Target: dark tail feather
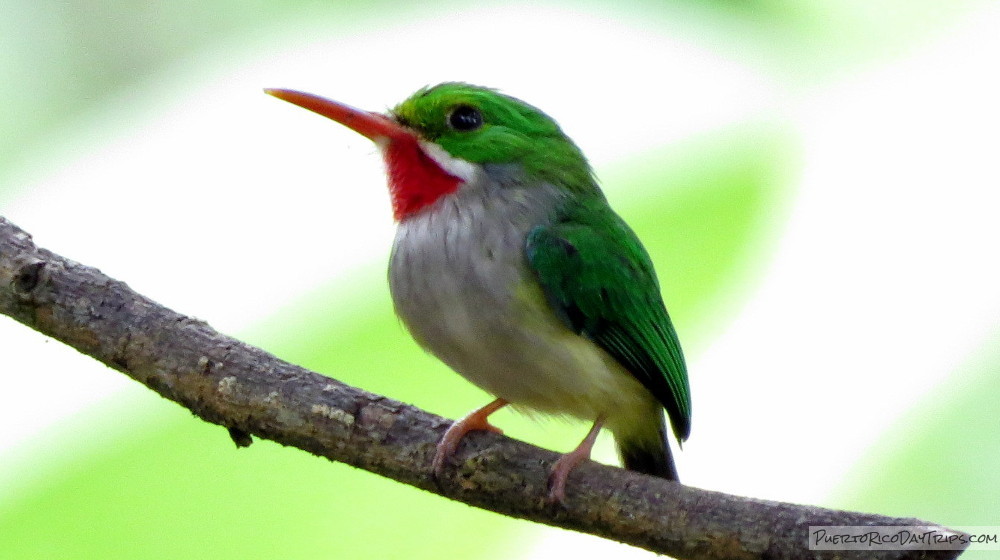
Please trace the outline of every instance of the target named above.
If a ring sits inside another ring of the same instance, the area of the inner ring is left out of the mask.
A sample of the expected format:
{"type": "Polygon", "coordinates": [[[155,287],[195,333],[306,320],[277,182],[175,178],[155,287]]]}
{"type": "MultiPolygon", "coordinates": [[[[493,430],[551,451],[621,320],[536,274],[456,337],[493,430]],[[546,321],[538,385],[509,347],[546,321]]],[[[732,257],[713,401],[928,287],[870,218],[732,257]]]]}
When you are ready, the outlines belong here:
{"type": "Polygon", "coordinates": [[[623,437],[615,437],[620,457],[625,469],[679,482],[679,478],[667,438],[666,427],[661,415],[658,437],[654,440],[647,439],[633,440],[623,437]]]}

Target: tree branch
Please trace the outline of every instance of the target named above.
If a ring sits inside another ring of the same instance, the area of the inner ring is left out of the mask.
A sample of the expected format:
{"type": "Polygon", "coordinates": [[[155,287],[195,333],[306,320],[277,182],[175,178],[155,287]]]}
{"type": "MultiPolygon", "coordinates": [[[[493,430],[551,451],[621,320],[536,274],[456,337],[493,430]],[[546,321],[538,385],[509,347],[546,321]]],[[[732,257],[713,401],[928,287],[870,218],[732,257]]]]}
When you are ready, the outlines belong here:
{"type": "Polygon", "coordinates": [[[227,427],[238,444],[249,444],[250,434],[288,445],[491,511],[604,537],[683,559],[768,559],[853,558],[879,559],[956,558],[960,551],[898,551],[828,552],[808,550],[808,527],[822,525],[889,525],[921,526],[947,534],[955,531],[914,519],[894,518],[747,498],[689,487],[595,463],[582,464],[571,476],[565,506],[550,505],[545,501],[548,470],[557,454],[494,433],[478,432],[468,435],[443,479],[436,482],[429,471],[435,445],[450,421],[405,404],[355,388],[280,360],[270,354],[219,333],[203,322],[171,311],[96,270],[34,246],[30,235],[0,216],[0,312],[122,372],[207,421],[227,427]]]}

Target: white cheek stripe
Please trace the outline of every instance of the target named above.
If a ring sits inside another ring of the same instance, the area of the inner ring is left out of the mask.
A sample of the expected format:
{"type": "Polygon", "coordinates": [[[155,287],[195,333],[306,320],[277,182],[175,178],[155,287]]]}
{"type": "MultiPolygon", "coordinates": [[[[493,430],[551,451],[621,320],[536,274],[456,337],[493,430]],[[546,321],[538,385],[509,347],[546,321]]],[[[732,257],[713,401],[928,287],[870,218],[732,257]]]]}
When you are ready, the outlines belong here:
{"type": "Polygon", "coordinates": [[[455,157],[446,152],[441,146],[435,143],[421,140],[419,144],[424,153],[439,165],[448,173],[460,179],[466,183],[472,182],[476,174],[478,166],[473,163],[463,159],[455,157]]]}

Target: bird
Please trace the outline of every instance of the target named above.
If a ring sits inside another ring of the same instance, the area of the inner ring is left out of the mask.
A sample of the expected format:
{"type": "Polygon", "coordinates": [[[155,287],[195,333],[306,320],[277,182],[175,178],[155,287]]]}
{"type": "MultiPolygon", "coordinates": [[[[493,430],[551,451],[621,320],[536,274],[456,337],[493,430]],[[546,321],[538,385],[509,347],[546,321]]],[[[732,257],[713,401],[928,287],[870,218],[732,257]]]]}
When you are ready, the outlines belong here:
{"type": "Polygon", "coordinates": [[[585,155],[553,119],[536,107],[498,90],[457,81],[424,87],[384,114],[362,110],[321,96],[290,89],[265,89],[266,93],[332,119],[375,142],[384,160],[396,231],[389,259],[388,282],[395,312],[418,344],[496,399],[450,425],[436,447],[431,472],[440,478],[467,432],[478,430],[501,431],[487,421],[490,415],[508,404],[517,410],[577,418],[594,424],[579,445],[553,463],[547,483],[549,501],[564,503],[568,476],[590,453],[600,429],[610,430],[625,469],[679,482],[663,410],[679,446],[691,435],[691,396],[686,365],[679,340],[664,303],[652,259],[635,233],[610,206],[585,155]]]}

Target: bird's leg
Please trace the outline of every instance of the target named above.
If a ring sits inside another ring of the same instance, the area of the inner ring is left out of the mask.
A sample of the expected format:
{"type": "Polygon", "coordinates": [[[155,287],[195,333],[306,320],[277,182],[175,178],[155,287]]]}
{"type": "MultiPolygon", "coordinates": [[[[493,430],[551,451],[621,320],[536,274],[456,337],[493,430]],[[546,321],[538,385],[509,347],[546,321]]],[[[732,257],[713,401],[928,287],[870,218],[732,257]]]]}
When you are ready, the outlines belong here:
{"type": "Polygon", "coordinates": [[[550,503],[562,503],[565,498],[565,485],[570,472],[582,461],[590,458],[591,451],[597,436],[605,421],[605,416],[601,415],[597,419],[591,429],[580,444],[572,451],[561,456],[552,467],[548,481],[549,492],[548,499],[550,503]]]}
{"type": "Polygon", "coordinates": [[[461,439],[469,432],[475,430],[483,430],[502,433],[500,429],[488,423],[488,416],[507,405],[508,401],[498,398],[485,406],[470,413],[461,419],[454,422],[448,429],[437,445],[436,452],[432,464],[432,471],[435,477],[441,477],[446,461],[454,454],[461,439]]]}

